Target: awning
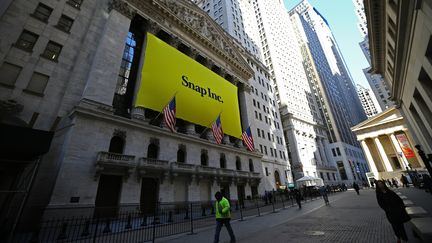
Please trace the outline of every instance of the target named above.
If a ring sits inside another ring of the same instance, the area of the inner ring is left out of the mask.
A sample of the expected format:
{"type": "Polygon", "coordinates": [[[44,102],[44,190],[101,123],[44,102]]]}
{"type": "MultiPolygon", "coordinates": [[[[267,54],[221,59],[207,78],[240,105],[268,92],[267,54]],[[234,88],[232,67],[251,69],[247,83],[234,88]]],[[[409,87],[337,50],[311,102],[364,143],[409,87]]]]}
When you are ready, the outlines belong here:
{"type": "Polygon", "coordinates": [[[50,147],[54,132],[39,130],[26,127],[17,126],[5,124],[0,124],[0,160],[14,160],[18,161],[29,160],[34,160],[36,157],[47,153],[50,147]]]}

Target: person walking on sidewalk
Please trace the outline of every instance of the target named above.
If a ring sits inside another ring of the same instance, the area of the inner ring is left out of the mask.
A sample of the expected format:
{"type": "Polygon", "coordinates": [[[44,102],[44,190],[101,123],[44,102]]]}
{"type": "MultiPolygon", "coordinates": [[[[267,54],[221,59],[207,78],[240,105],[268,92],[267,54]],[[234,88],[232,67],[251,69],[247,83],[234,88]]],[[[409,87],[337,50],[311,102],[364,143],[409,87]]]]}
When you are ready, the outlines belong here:
{"type": "Polygon", "coordinates": [[[294,189],[294,196],[297,203],[299,207],[300,210],[302,208],[301,204],[302,196],[299,190],[298,189],[294,189]]]}
{"type": "Polygon", "coordinates": [[[325,186],[321,186],[319,189],[319,191],[324,200],[326,205],[329,205],[329,203],[327,191],[325,186]]]}
{"type": "Polygon", "coordinates": [[[357,194],[358,195],[359,195],[359,191],[360,189],[357,183],[355,181],[353,184],[353,188],[354,188],[357,194]]]}
{"type": "Polygon", "coordinates": [[[379,205],[385,212],[387,218],[391,225],[398,240],[398,243],[403,242],[407,242],[408,238],[406,232],[404,228],[404,223],[409,221],[411,219],[405,210],[405,206],[402,199],[394,192],[387,187],[384,181],[378,180],[376,183],[376,193],[377,201],[379,205]]]}
{"type": "Polygon", "coordinates": [[[215,205],[216,211],[216,230],[214,239],[214,243],[218,243],[219,241],[219,237],[223,224],[226,228],[230,236],[231,242],[230,240],[231,243],[236,242],[235,236],[233,232],[232,228],[230,224],[231,217],[230,210],[230,206],[229,202],[226,198],[222,196],[221,192],[217,191],[215,194],[216,201],[215,205]]]}

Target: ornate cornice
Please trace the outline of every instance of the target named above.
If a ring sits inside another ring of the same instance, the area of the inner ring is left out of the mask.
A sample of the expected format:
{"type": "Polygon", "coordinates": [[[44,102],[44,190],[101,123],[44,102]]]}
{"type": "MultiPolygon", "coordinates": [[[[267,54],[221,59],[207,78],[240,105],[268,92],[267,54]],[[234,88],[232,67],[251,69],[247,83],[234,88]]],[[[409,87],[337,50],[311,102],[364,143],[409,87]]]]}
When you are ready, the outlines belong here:
{"type": "Polygon", "coordinates": [[[184,33],[179,33],[178,30],[188,33],[196,42],[201,44],[206,47],[226,62],[217,64],[222,67],[226,67],[227,62],[234,73],[246,82],[253,76],[253,71],[249,66],[238,49],[235,45],[233,39],[202,10],[191,1],[183,0],[127,0],[132,5],[145,15],[153,19],[165,28],[169,32],[178,36],[184,35],[184,33]]]}
{"type": "Polygon", "coordinates": [[[110,12],[113,10],[115,10],[122,14],[130,19],[132,19],[136,12],[128,3],[122,0],[111,0],[108,4],[108,12],[110,12]]]}

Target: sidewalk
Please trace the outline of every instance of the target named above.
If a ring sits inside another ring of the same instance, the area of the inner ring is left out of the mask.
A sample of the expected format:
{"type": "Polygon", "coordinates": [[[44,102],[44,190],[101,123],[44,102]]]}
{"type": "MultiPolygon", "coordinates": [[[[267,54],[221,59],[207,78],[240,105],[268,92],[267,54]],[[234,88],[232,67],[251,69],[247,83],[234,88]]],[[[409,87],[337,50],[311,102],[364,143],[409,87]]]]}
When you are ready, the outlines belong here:
{"type": "MultiPolygon", "coordinates": [[[[258,217],[254,216],[248,218],[244,221],[233,221],[232,226],[237,238],[237,242],[266,242],[271,241],[272,243],[285,242],[377,242],[395,242],[392,229],[385,216],[384,212],[378,207],[375,196],[374,190],[361,190],[361,194],[357,196],[354,191],[350,191],[334,195],[330,199],[330,206],[325,206],[323,200],[316,200],[303,205],[303,209],[300,210],[295,207],[290,208],[258,217]]],[[[157,242],[187,243],[202,242],[212,242],[214,235],[214,224],[213,226],[200,229],[197,234],[191,235],[184,234],[155,240],[157,242]]],[[[222,228],[220,242],[229,242],[229,238],[226,229],[222,228]]],[[[406,227],[409,238],[411,243],[419,242],[411,235],[411,230],[406,227]]]]}

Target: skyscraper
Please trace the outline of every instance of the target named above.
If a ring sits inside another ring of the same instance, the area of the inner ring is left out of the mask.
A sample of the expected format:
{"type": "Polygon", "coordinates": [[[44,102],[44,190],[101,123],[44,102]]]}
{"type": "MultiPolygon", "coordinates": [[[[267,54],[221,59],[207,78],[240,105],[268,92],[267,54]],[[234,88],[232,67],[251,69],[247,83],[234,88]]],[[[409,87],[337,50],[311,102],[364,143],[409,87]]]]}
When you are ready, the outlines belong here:
{"type": "Polygon", "coordinates": [[[351,132],[350,127],[366,119],[366,116],[357,95],[355,87],[332,32],[325,18],[312,6],[306,1],[302,1],[290,11],[291,19],[293,23],[299,31],[298,35],[307,46],[311,54],[313,60],[314,68],[307,68],[306,72],[309,76],[316,72],[318,73],[321,91],[322,100],[327,109],[325,113],[326,121],[329,131],[329,137],[333,156],[336,160],[337,166],[342,179],[350,181],[364,179],[364,174],[367,170],[366,163],[359,144],[356,139],[355,135],[351,132]]]}
{"type": "MultiPolygon", "coordinates": [[[[220,23],[225,29],[254,55],[258,55],[269,71],[275,83],[270,83],[270,90],[275,93],[278,103],[271,106],[279,107],[284,131],[284,135],[295,177],[297,179],[305,175],[320,177],[327,183],[333,183],[339,180],[335,164],[330,153],[327,128],[322,117],[322,113],[309,80],[305,73],[301,51],[287,12],[281,1],[222,1],[221,5],[226,8],[218,9],[213,6],[219,6],[219,1],[198,1],[198,4],[214,18],[228,19],[234,23],[230,25],[220,23]],[[260,49],[254,52],[254,47],[260,49]],[[250,42],[252,47],[248,46],[250,42]]],[[[257,89],[262,89],[259,84],[257,89]]]]}
{"type": "Polygon", "coordinates": [[[365,110],[366,115],[368,118],[373,116],[381,112],[382,111],[378,103],[378,102],[373,94],[370,90],[358,84],[357,85],[357,92],[364,110],[365,110]]]}
{"type": "Polygon", "coordinates": [[[223,28],[237,41],[236,44],[243,49],[248,63],[253,70],[255,74],[249,81],[251,85],[250,89],[251,95],[248,112],[250,112],[249,116],[255,118],[250,123],[256,149],[263,154],[262,165],[264,177],[259,187],[263,190],[270,190],[282,187],[292,180],[292,175],[289,163],[287,150],[283,133],[283,129],[276,96],[276,90],[274,86],[274,77],[263,62],[262,55],[262,44],[259,40],[259,25],[256,24],[253,2],[244,1],[198,0],[194,2],[207,13],[223,28]]]}
{"type": "MultiPolygon", "coordinates": [[[[363,69],[364,74],[377,100],[382,111],[393,105],[393,101],[391,101],[390,96],[390,91],[382,76],[378,74],[371,74],[369,71],[370,67],[363,69]]],[[[360,47],[364,54],[370,66],[371,64],[371,60],[369,46],[369,40],[367,30],[367,23],[365,14],[364,9],[363,0],[353,0],[355,11],[359,21],[358,24],[359,30],[363,38],[363,41],[359,43],[360,47]]]]}

